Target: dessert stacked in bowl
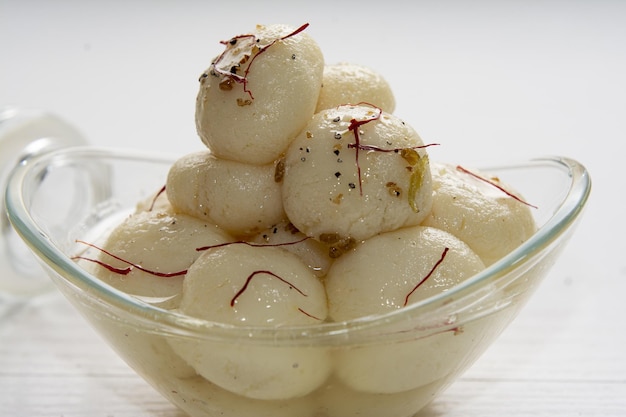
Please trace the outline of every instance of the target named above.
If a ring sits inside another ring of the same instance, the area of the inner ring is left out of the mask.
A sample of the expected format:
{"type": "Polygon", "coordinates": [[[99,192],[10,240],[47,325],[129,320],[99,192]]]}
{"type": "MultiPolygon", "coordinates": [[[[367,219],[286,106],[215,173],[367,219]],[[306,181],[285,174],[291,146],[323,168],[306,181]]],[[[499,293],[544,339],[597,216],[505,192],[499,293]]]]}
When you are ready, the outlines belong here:
{"type": "Polygon", "coordinates": [[[483,171],[429,160],[428,149],[438,144],[424,142],[410,125],[394,115],[394,97],[386,81],[372,70],[351,64],[326,65],[319,47],[302,26],[269,25],[222,42],[224,49],[201,76],[196,109],[197,131],[207,149],[176,159],[75,147],[31,160],[14,171],[7,196],[10,218],[22,236],[36,252],[62,291],[135,370],[180,408],[197,416],[274,417],[412,416],[467,368],[514,317],[553,261],[585,203],[591,185],[582,165],[561,157],[483,171]],[[68,196],[53,214],[45,204],[55,195],[68,196]]]}

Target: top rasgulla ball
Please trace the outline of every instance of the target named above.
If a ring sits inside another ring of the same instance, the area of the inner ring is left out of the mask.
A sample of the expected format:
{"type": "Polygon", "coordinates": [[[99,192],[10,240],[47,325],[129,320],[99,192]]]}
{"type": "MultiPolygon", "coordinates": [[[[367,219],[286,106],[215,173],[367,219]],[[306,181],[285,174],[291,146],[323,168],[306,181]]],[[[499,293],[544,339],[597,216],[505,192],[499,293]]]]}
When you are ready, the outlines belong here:
{"type": "Polygon", "coordinates": [[[210,67],[200,76],[200,87],[196,102],[196,128],[201,139],[216,156],[244,163],[265,164],[272,162],[285,151],[292,139],[297,135],[314,113],[322,83],[324,64],[322,52],[316,42],[304,32],[306,24],[297,29],[284,25],[258,25],[254,33],[236,36],[222,43],[226,46],[224,52],[215,58],[210,67]]]}
{"type": "Polygon", "coordinates": [[[395,109],[395,99],[391,87],[379,73],[367,67],[349,63],[341,63],[333,65],[328,65],[324,67],[323,82],[318,101],[316,112],[348,103],[356,103],[365,102],[375,105],[387,113],[392,113],[395,109]]]}

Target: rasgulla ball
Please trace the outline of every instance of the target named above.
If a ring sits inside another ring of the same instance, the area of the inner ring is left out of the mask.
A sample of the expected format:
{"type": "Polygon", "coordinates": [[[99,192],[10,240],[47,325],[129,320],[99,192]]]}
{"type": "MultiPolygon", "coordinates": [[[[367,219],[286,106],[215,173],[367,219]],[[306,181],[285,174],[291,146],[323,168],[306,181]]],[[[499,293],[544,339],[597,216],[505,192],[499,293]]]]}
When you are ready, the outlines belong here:
{"type": "Polygon", "coordinates": [[[200,255],[196,249],[203,246],[230,242],[232,238],[213,223],[184,214],[175,213],[171,210],[140,211],[130,216],[113,230],[101,247],[103,250],[98,252],[97,259],[101,264],[93,263],[89,270],[103,281],[124,292],[141,298],[165,308],[175,308],[178,304],[185,272],[200,255]]]}
{"type": "Polygon", "coordinates": [[[174,352],[164,336],[149,331],[144,327],[123,323],[107,318],[99,320],[98,331],[108,340],[114,340],[116,350],[123,353],[124,360],[134,371],[141,375],[146,375],[158,376],[158,384],[164,381],[193,378],[198,375],[190,365],[174,352]]]}
{"type": "Polygon", "coordinates": [[[174,163],[169,172],[166,185],[168,198],[175,209],[202,219],[209,219],[233,235],[251,235],[283,220],[285,216],[282,204],[281,187],[274,177],[275,169],[274,164],[252,165],[219,158],[207,151],[202,151],[183,156],[174,163]]]}
{"type": "Polygon", "coordinates": [[[514,249],[530,237],[535,232],[536,227],[530,206],[519,197],[516,192],[497,178],[476,171],[472,171],[446,164],[437,163],[432,166],[433,186],[433,206],[423,224],[448,231],[467,243],[481,258],[486,265],[490,265],[514,249]],[[506,193],[497,187],[502,187],[508,191],[506,193]],[[481,180],[485,179],[493,183],[481,180]]]}
{"type": "Polygon", "coordinates": [[[334,65],[328,65],[324,67],[323,83],[317,105],[316,113],[322,110],[346,104],[353,104],[364,102],[375,105],[388,113],[392,113],[395,109],[395,99],[390,86],[382,76],[370,68],[359,65],[347,63],[342,63],[334,65]]]}
{"type": "Polygon", "coordinates": [[[284,249],[295,254],[319,277],[325,276],[328,271],[333,260],[328,254],[328,247],[318,241],[308,237],[298,230],[289,222],[282,222],[262,231],[258,234],[250,239],[250,242],[261,245],[278,246],[284,249]]]}
{"type": "Polygon", "coordinates": [[[222,417],[316,417],[317,402],[314,395],[286,400],[262,400],[244,397],[225,390],[199,376],[191,378],[172,378],[167,382],[170,387],[165,393],[172,402],[177,405],[190,416],[222,417]]]}
{"type": "MultiPolygon", "coordinates": [[[[322,283],[297,256],[278,247],[254,247],[240,242],[223,247],[210,249],[203,253],[189,270],[184,285],[180,311],[186,315],[228,325],[262,327],[303,326],[318,324],[326,319],[327,313],[326,295],[322,283]]],[[[317,388],[326,380],[331,368],[329,353],[321,348],[289,346],[274,346],[270,343],[255,344],[244,339],[238,344],[232,341],[188,340],[182,339],[170,341],[175,351],[206,379],[227,390],[250,398],[265,399],[284,399],[304,396],[317,388]]]]}
{"type": "Polygon", "coordinates": [[[328,243],[363,240],[382,232],[419,224],[429,212],[432,198],[431,178],[428,157],[421,139],[411,127],[396,117],[369,105],[348,105],[325,110],[316,114],[289,147],[284,159],[284,173],[282,184],[284,209],[291,222],[301,231],[307,235],[328,243]]]}
{"type": "Polygon", "coordinates": [[[439,329],[429,329],[421,337],[408,340],[392,341],[382,344],[358,346],[351,350],[337,351],[335,361],[338,365],[336,372],[338,378],[355,390],[361,392],[384,394],[400,393],[448,380],[451,374],[457,372],[477,358],[502,330],[502,315],[509,311],[501,311],[457,326],[442,322],[439,329]]]}
{"type": "Polygon", "coordinates": [[[316,43],[306,32],[304,27],[297,29],[283,25],[258,25],[254,33],[236,36],[225,42],[225,51],[213,60],[212,65],[200,76],[200,88],[196,102],[196,128],[201,139],[218,157],[254,164],[267,164],[275,160],[287,147],[289,143],[302,128],[314,113],[322,82],[324,62],[322,52],[316,43]]]}
{"type": "MultiPolygon", "coordinates": [[[[368,417],[413,416],[419,410],[432,401],[436,393],[440,390],[443,383],[438,381],[415,389],[396,393],[371,395],[371,393],[356,391],[336,380],[332,380],[324,389],[320,390],[318,402],[326,413],[322,416],[332,416],[345,417],[349,416],[368,417]]],[[[373,360],[377,362],[385,362],[386,358],[380,357],[373,360]]]]}
{"type": "Polygon", "coordinates": [[[376,314],[386,313],[403,307],[416,301],[438,294],[451,288],[484,269],[483,263],[468,245],[449,233],[432,227],[414,226],[376,235],[334,261],[325,280],[329,306],[329,315],[332,321],[343,321],[376,314]],[[424,283],[420,281],[428,276],[424,283]],[[413,290],[419,283],[419,288],[413,290]]]}
{"type": "MultiPolygon", "coordinates": [[[[367,240],[335,261],[325,280],[329,306],[329,316],[332,321],[342,321],[391,312],[434,295],[441,294],[484,269],[482,261],[466,244],[447,232],[433,228],[415,226],[381,234],[367,240]]],[[[451,372],[456,363],[453,357],[464,352],[462,342],[472,343],[474,334],[464,339],[455,337],[455,331],[446,331],[439,334],[422,339],[360,347],[335,353],[336,375],[342,382],[356,390],[375,393],[392,393],[406,391],[432,382],[451,372]]],[[[442,318],[441,326],[447,325],[442,318]]]]}

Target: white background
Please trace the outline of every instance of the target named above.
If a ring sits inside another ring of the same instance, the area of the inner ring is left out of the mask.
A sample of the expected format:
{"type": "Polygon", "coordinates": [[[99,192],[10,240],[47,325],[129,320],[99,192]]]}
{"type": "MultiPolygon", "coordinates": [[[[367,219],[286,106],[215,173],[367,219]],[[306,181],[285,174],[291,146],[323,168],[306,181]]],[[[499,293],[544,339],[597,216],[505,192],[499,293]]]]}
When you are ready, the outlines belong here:
{"type": "MultiPolygon", "coordinates": [[[[595,416],[626,416],[626,327],[624,323],[626,284],[624,170],[626,130],[626,1],[363,1],[255,2],[241,1],[0,1],[0,104],[50,110],[78,127],[93,145],[158,150],[176,156],[202,148],[194,128],[194,104],[199,76],[221,50],[218,41],[251,30],[256,23],[311,23],[307,32],[318,40],[328,63],[347,61],[367,65],[383,74],[394,89],[397,101],[396,113],[412,125],[426,141],[443,144],[431,151],[431,158],[469,165],[522,161],[536,156],[561,155],[576,158],[588,168],[595,185],[583,221],[560,261],[521,316],[476,366],[425,412],[425,416],[500,416],[504,415],[595,416]]],[[[0,415],[7,416],[178,416],[177,412],[122,365],[61,299],[51,295],[31,303],[0,324],[0,415]]]]}

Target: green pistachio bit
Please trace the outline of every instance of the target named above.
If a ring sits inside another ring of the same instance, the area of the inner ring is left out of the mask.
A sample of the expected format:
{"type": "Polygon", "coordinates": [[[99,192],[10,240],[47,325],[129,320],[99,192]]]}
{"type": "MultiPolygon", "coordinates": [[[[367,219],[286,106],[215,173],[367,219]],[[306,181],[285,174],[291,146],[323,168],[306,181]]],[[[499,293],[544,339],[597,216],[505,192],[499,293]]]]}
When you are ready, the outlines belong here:
{"type": "Polygon", "coordinates": [[[418,158],[413,168],[410,178],[408,193],[408,198],[409,204],[412,210],[417,214],[420,210],[416,203],[416,197],[418,192],[422,186],[425,173],[429,166],[428,156],[421,157],[415,152],[418,158]]]}
{"type": "Polygon", "coordinates": [[[421,158],[417,151],[415,149],[409,148],[403,148],[405,149],[401,149],[400,153],[401,157],[405,159],[409,164],[410,166],[414,166],[419,162],[421,158]]]}

